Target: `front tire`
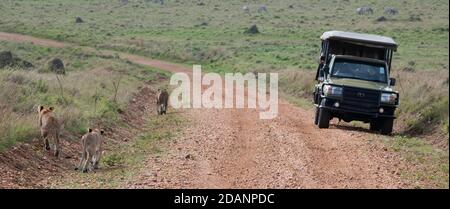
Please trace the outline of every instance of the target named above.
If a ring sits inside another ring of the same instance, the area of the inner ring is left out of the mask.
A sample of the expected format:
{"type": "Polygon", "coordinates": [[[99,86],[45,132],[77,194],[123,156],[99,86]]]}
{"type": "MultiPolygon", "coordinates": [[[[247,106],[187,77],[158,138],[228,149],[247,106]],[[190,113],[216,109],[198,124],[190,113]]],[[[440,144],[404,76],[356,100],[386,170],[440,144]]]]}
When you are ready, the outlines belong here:
{"type": "Polygon", "coordinates": [[[380,125],[380,121],[378,120],[373,120],[375,121],[371,121],[370,124],[370,130],[372,131],[376,131],[374,132],[379,131],[380,131],[381,127],[380,125]]]}
{"type": "Polygon", "coordinates": [[[317,125],[318,125],[319,117],[319,107],[316,107],[315,109],[315,113],[314,124],[317,125]]]}
{"type": "Polygon", "coordinates": [[[395,121],[391,118],[389,118],[381,120],[380,128],[381,130],[381,134],[386,135],[388,135],[392,133],[393,127],[393,121],[395,121]]]}
{"type": "Polygon", "coordinates": [[[330,111],[324,108],[319,108],[319,112],[318,125],[319,128],[329,128],[330,116],[330,111]]]}

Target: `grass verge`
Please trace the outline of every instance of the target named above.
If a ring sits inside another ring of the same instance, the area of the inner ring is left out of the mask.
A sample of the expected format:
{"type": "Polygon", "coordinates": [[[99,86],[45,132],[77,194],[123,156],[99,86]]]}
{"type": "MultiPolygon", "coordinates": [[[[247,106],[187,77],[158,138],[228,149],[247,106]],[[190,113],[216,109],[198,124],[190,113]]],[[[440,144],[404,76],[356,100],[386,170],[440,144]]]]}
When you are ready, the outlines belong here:
{"type": "Polygon", "coordinates": [[[8,67],[0,68],[0,151],[8,148],[19,142],[24,142],[38,136],[39,132],[37,120],[37,106],[42,105],[55,107],[55,114],[64,123],[64,130],[73,135],[82,135],[88,126],[95,126],[99,123],[105,124],[117,122],[119,114],[127,104],[138,87],[147,82],[156,83],[168,77],[168,73],[151,68],[133,64],[117,58],[106,57],[93,53],[70,47],[64,48],[50,48],[38,46],[28,43],[13,43],[0,41],[0,51],[10,51],[16,56],[33,64],[32,68],[8,67]],[[42,70],[50,59],[56,57],[62,59],[65,66],[66,75],[58,75],[42,70]],[[117,90],[114,86],[119,83],[117,90]],[[62,82],[59,86],[58,78],[62,82]]]}
{"type": "Polygon", "coordinates": [[[108,148],[100,165],[100,169],[96,172],[92,173],[85,173],[75,172],[69,173],[70,177],[60,179],[56,184],[51,186],[55,188],[119,188],[126,185],[136,177],[144,168],[146,159],[150,156],[160,156],[165,154],[164,143],[172,139],[181,129],[185,123],[183,118],[176,114],[168,114],[163,116],[155,116],[149,119],[146,125],[145,130],[142,134],[136,135],[134,139],[126,143],[120,143],[108,148]]]}
{"type": "Polygon", "coordinates": [[[448,152],[435,147],[418,138],[401,136],[398,135],[393,137],[384,137],[383,142],[393,151],[400,154],[407,163],[409,165],[404,169],[399,172],[400,176],[408,181],[416,188],[449,188],[449,154],[448,152]]]}

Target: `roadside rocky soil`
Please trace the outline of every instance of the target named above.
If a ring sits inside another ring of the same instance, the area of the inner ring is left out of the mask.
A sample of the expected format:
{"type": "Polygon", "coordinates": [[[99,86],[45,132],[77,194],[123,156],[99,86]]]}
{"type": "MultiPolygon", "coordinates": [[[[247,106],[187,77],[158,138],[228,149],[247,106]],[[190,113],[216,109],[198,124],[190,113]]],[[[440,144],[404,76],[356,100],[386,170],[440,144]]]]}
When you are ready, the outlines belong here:
{"type": "MultiPolygon", "coordinates": [[[[45,188],[52,183],[51,179],[64,177],[66,173],[72,172],[79,161],[81,154],[80,136],[63,135],[61,140],[62,146],[61,156],[58,158],[54,157],[51,152],[44,151],[41,139],[35,138],[29,143],[23,143],[8,150],[0,153],[0,175],[1,177],[0,188],[45,188]]],[[[145,124],[145,118],[149,112],[154,112],[154,106],[147,106],[149,100],[154,97],[156,91],[148,86],[144,86],[134,95],[127,109],[121,115],[120,123],[126,126],[102,127],[106,131],[104,143],[106,152],[112,144],[125,143],[133,138],[145,124]]]]}
{"type": "MultiPolygon", "coordinates": [[[[381,143],[370,142],[371,134],[363,132],[359,128],[331,126],[328,130],[319,130],[313,123],[313,112],[292,105],[286,102],[280,101],[278,118],[270,120],[260,120],[258,116],[259,111],[254,109],[186,109],[176,113],[191,121],[174,140],[169,140],[165,146],[166,152],[162,157],[149,155],[147,160],[143,161],[141,172],[123,187],[128,188],[404,188],[410,186],[399,178],[398,171],[406,167],[396,154],[388,151],[381,143]]],[[[0,154],[0,173],[2,180],[0,187],[41,187],[36,182],[45,187],[47,176],[64,176],[78,160],[79,149],[78,140],[63,143],[63,154],[71,158],[54,159],[47,153],[42,153],[40,144],[36,142],[22,144],[0,154]]],[[[154,95],[154,91],[145,86],[139,92],[121,119],[127,124],[137,124],[127,129],[110,127],[107,143],[123,143],[139,134],[140,128],[145,122],[145,117],[150,117],[148,112],[152,110],[145,107],[154,95]]],[[[133,55],[121,53],[120,57],[139,64],[147,65],[174,72],[191,72],[189,68],[170,63],[133,55]]],[[[64,43],[18,35],[0,33],[0,40],[17,41],[31,41],[36,44],[52,47],[65,47],[64,43]]]]}

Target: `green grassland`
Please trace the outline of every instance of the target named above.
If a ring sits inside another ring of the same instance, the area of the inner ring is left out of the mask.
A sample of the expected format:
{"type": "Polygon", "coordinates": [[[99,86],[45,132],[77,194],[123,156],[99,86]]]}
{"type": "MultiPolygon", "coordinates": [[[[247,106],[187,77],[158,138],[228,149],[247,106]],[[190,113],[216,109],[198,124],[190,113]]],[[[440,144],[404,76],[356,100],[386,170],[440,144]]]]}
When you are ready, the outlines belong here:
{"type": "Polygon", "coordinates": [[[437,70],[448,69],[448,0],[433,0],[425,2],[420,0],[390,1],[336,0],[332,1],[318,0],[296,1],[292,0],[278,1],[236,1],[191,0],[186,1],[166,0],[164,5],[157,4],[150,0],[130,1],[125,5],[118,1],[103,0],[97,1],[67,0],[33,1],[14,1],[2,0],[0,11],[0,30],[5,31],[16,32],[86,45],[132,52],[159,58],[204,64],[206,69],[214,71],[227,71],[270,70],[291,67],[302,69],[315,69],[319,43],[318,37],[325,31],[337,29],[380,34],[394,37],[400,46],[394,61],[394,69],[406,67],[413,62],[414,68],[422,70],[437,70]],[[374,10],[374,15],[356,15],[355,8],[365,5],[371,6],[374,10]],[[256,24],[260,30],[260,35],[248,35],[243,32],[252,24],[256,24]],[[399,11],[398,15],[390,16],[383,13],[383,7],[396,7],[399,11]],[[268,12],[257,13],[259,5],[266,5],[268,12]],[[389,21],[375,22],[379,16],[386,16],[389,21]],[[75,16],[81,17],[85,23],[75,23],[75,16]],[[245,13],[241,7],[248,5],[251,13],[245,13]],[[417,16],[419,21],[410,19],[417,16]]]}
{"type": "MultiPolygon", "coordinates": [[[[280,73],[280,87],[287,98],[302,106],[308,106],[308,102],[302,101],[297,98],[309,98],[314,83],[312,79],[317,65],[321,33],[328,30],[344,30],[379,34],[393,37],[399,43],[399,48],[393,59],[393,76],[399,80],[397,88],[401,95],[401,103],[395,129],[402,134],[422,134],[436,131],[448,135],[448,117],[449,23],[448,0],[409,0],[397,1],[379,0],[306,0],[302,1],[290,0],[268,0],[254,1],[232,0],[223,1],[205,0],[166,0],[163,5],[152,0],[131,0],[126,5],[120,1],[101,0],[97,1],[69,0],[25,1],[0,0],[0,31],[21,33],[105,49],[112,49],[161,59],[190,64],[202,64],[204,70],[218,72],[246,72],[251,71],[280,73]],[[371,6],[374,10],[373,15],[357,15],[355,9],[362,6],[371,6]],[[384,14],[384,7],[398,8],[399,14],[393,16],[384,14]],[[257,24],[260,33],[252,35],[244,32],[253,24],[257,24]],[[260,5],[266,5],[267,12],[257,12],[260,5]],[[247,14],[241,7],[248,5],[251,11],[247,14]],[[83,19],[83,23],[74,22],[77,15],[83,19]],[[382,16],[386,16],[386,21],[375,21],[382,16]]],[[[87,64],[88,60],[82,59],[73,61],[80,69],[87,64]]]]}

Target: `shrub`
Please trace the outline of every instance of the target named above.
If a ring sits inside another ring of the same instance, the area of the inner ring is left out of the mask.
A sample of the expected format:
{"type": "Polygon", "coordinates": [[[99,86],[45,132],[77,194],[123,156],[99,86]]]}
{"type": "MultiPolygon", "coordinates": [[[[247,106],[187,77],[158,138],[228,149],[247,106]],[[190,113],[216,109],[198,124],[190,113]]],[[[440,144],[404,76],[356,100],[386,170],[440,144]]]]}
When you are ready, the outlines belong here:
{"type": "Polygon", "coordinates": [[[103,157],[103,163],[108,166],[111,167],[121,165],[124,163],[124,159],[122,155],[115,153],[113,153],[108,155],[108,154],[103,157]]]}

